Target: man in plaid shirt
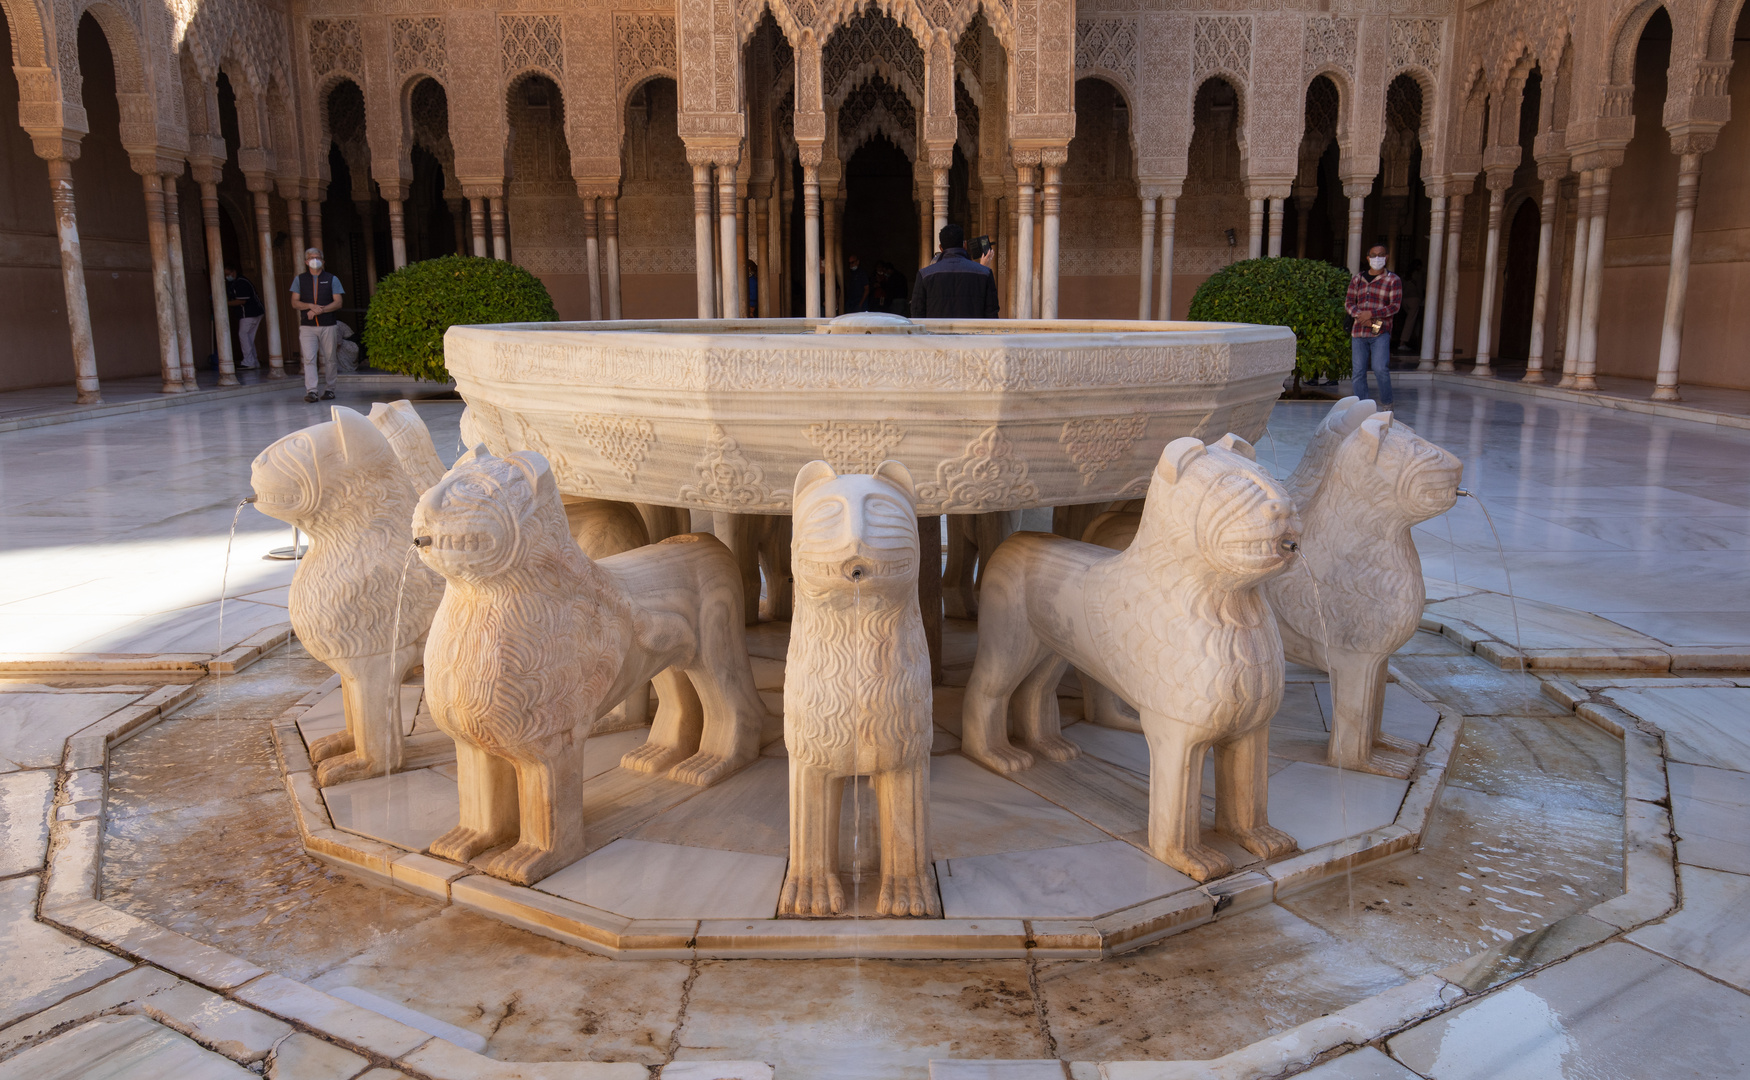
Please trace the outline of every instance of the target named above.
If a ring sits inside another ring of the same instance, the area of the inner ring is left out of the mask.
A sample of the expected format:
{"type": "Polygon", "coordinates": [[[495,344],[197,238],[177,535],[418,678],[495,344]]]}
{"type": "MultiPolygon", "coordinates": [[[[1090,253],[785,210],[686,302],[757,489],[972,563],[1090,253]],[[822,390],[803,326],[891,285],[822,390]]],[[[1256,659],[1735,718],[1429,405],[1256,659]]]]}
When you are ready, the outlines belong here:
{"type": "Polygon", "coordinates": [[[1352,336],[1353,395],[1363,399],[1371,398],[1368,387],[1369,367],[1377,375],[1379,386],[1379,406],[1389,408],[1392,403],[1389,365],[1394,315],[1399,311],[1403,296],[1401,279],[1386,268],[1387,251],[1384,246],[1376,245],[1369,249],[1367,271],[1352,278],[1346,293],[1346,310],[1353,319],[1352,336]]]}

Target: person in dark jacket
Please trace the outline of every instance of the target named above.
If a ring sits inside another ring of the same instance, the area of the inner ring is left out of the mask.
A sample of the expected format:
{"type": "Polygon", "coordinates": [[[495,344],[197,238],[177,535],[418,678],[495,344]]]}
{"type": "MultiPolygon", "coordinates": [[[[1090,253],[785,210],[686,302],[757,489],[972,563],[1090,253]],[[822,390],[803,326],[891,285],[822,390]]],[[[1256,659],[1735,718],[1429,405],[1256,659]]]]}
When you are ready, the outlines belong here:
{"type": "Polygon", "coordinates": [[[992,271],[968,257],[962,226],[948,223],[939,234],[941,253],[935,262],[919,271],[911,296],[910,318],[999,318],[999,303],[996,283],[992,271]]]}

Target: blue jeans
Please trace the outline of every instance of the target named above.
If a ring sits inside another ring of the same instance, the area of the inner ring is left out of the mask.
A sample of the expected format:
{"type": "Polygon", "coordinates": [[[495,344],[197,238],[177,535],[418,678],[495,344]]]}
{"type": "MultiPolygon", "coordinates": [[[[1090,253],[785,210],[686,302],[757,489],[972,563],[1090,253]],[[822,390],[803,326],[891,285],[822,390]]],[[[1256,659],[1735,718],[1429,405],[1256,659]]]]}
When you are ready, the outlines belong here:
{"type": "Polygon", "coordinates": [[[1390,406],[1392,402],[1392,392],[1389,373],[1391,339],[1389,334],[1381,334],[1374,337],[1352,337],[1352,365],[1353,393],[1357,398],[1366,399],[1371,398],[1368,387],[1368,372],[1370,367],[1377,376],[1379,387],[1378,403],[1382,406],[1390,406]]]}

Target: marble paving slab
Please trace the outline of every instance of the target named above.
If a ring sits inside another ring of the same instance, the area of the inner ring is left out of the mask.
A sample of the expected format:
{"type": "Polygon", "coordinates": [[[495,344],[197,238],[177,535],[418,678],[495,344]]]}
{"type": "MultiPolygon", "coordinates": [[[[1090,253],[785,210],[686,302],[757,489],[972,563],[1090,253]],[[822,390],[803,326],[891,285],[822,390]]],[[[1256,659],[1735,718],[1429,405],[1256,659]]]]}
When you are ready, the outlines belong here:
{"type": "Polygon", "coordinates": [[[1633,945],[1618,942],[1587,952],[1393,1037],[1387,1047],[1396,1058],[1429,1080],[1550,1080],[1558,1078],[1740,1077],[1750,1056],[1750,998],[1633,945]],[[1682,1049],[1682,1073],[1673,1072],[1673,1053],[1682,1049]]]}
{"type": "Polygon", "coordinates": [[[1629,940],[1750,993],[1750,910],[1750,877],[1687,865],[1679,867],[1683,908],[1658,924],[1644,927],[1629,935],[1629,940]]]}
{"type": "Polygon", "coordinates": [[[1671,761],[1666,768],[1679,858],[1682,863],[1750,875],[1750,785],[1750,774],[1671,761]]]}
{"type": "MultiPolygon", "coordinates": [[[[337,686],[302,714],[297,721],[300,732],[307,745],[319,738],[345,729],[344,699],[341,687],[337,686]]],[[[406,734],[412,734],[419,718],[424,686],[419,684],[406,684],[401,688],[402,714],[406,734]]]]}
{"type": "Polygon", "coordinates": [[[1271,823],[1292,835],[1303,850],[1394,822],[1410,781],[1338,769],[1308,762],[1295,762],[1270,777],[1268,811],[1271,823]]]}
{"type": "Polygon", "coordinates": [[[747,768],[650,819],[630,835],[637,840],[745,853],[786,856],[789,848],[788,797],[788,761],[764,756],[747,768]]]}
{"type": "Polygon", "coordinates": [[[1624,709],[1665,731],[1669,760],[1750,772],[1750,725],[1744,721],[1750,714],[1750,688],[1720,687],[1677,687],[1611,690],[1607,696],[1624,709]]]}
{"type": "Polygon", "coordinates": [[[1298,1074],[1301,1080],[1419,1080],[1417,1076],[1374,1047],[1364,1047],[1298,1074]]]}
{"type": "Polygon", "coordinates": [[[1146,780],[1149,771],[1150,753],[1145,736],[1138,732],[1133,732],[1086,723],[1081,723],[1063,728],[1064,736],[1081,748],[1084,753],[1126,770],[1146,780]]]}
{"type": "Polygon", "coordinates": [[[36,1045],[0,1064],[0,1080],[107,1080],[111,1078],[159,1078],[181,1080],[250,1080],[257,1075],[214,1052],[208,1051],[190,1039],[143,1016],[107,1016],[90,1021],[36,1045]]]}
{"type": "Polygon", "coordinates": [[[616,839],[628,836],[658,814],[707,790],[669,779],[629,771],[618,765],[584,782],[583,793],[586,851],[597,850],[616,839]]]}
{"type": "Polygon", "coordinates": [[[1196,882],[1120,840],[1099,843],[962,858],[938,859],[936,867],[946,918],[1048,917],[1092,918],[1160,896],[1194,887],[1196,882]]]}
{"type": "Polygon", "coordinates": [[[116,976],[133,966],[131,962],[78,940],[36,920],[35,912],[40,876],[28,875],[0,881],[0,1028],[116,976]]]}
{"type": "Polygon", "coordinates": [[[43,769],[0,774],[0,879],[43,866],[49,836],[49,813],[55,792],[56,772],[43,769]]]}
{"type": "Polygon", "coordinates": [[[539,890],[632,918],[734,918],[767,919],[774,917],[787,860],[779,856],[720,851],[633,839],[619,839],[537,884],[539,890]]]}
{"type": "Polygon", "coordinates": [[[642,745],[648,737],[650,729],[646,727],[590,736],[586,741],[584,751],[584,779],[593,778],[619,766],[620,761],[626,753],[642,745]]]}
{"type": "Polygon", "coordinates": [[[0,773],[25,768],[49,768],[61,763],[66,739],[82,729],[136,700],[139,693],[68,693],[0,692],[0,773]]]}
{"type": "Polygon", "coordinates": [[[998,775],[955,753],[932,758],[931,813],[932,855],[938,859],[956,859],[1023,850],[1098,843],[1113,839],[1081,818],[1014,781],[998,775]]]}
{"type": "Polygon", "coordinates": [[[1588,612],[1523,598],[1514,599],[1498,593],[1486,592],[1431,604],[1426,609],[1431,616],[1461,620],[1479,628],[1501,641],[1528,649],[1559,648],[1590,648],[1658,649],[1661,642],[1588,612]]]}
{"type": "Polygon", "coordinates": [[[424,851],[433,841],[456,825],[459,819],[459,799],[455,780],[427,768],[345,783],[321,790],[335,827],[416,851],[424,851]]]}
{"type": "MultiPolygon", "coordinates": [[[[1392,682],[1386,685],[1381,721],[1381,732],[1421,744],[1427,745],[1439,720],[1438,710],[1416,697],[1398,683],[1392,682]]],[[[1329,682],[1315,684],[1323,724],[1327,733],[1334,711],[1329,682]]]]}
{"type": "Polygon", "coordinates": [[[184,652],[202,654],[217,654],[269,627],[286,623],[288,619],[287,609],[233,598],[225,603],[223,625],[219,622],[219,604],[214,602],[137,619],[122,629],[103,633],[76,644],[69,651],[139,654],[184,652]]]}

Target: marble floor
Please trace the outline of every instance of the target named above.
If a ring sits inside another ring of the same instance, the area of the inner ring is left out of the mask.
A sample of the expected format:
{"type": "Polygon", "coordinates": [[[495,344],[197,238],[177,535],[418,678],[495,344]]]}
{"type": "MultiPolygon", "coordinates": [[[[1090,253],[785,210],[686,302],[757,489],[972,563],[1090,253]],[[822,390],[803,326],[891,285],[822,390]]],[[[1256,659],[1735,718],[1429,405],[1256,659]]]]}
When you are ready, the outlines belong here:
{"type": "MultiPolygon", "coordinates": [[[[290,530],[245,507],[227,571],[226,537],[255,452],[278,436],[327,416],[293,397],[263,393],[0,434],[0,910],[0,1078],[154,1064],[182,1075],[357,1076],[450,1075],[598,1076],[451,1064],[442,1051],[479,1039],[498,1062],[629,1062],[681,1077],[688,1061],[772,1062],[779,1077],[950,1077],[942,1059],[1036,1059],[1077,1079],[1205,1075],[1187,1060],[1247,1055],[1445,974],[1471,995],[1304,1072],[1315,1077],[1736,1077],[1750,1074],[1744,1031],[1750,982],[1750,854],[1741,827],[1750,808],[1750,677],[1566,673],[1556,697],[1434,634],[1419,634],[1395,662],[1402,675],[1465,713],[1465,727],[1421,850],[1106,961],[610,961],[463,910],[351,878],[309,858],[290,822],[270,725],[330,676],[292,642],[235,676],[196,683],[188,705],[112,750],[106,777],[70,771],[72,737],[141,710],[164,676],[30,676],[6,664],[47,654],[212,655],[282,620],[289,565],[261,560],[290,530]],[[211,991],[129,953],[59,931],[37,917],[52,824],[101,814],[103,903],[258,966],[243,989],[211,991]],[[1623,774],[1623,746],[1559,702],[1565,693],[1659,734],[1682,907],[1626,931],[1579,914],[1622,888],[1626,796],[1647,778],[1623,774]],[[1454,970],[1539,940],[1568,942],[1579,954],[1524,978],[1469,984],[1454,970]],[[288,1004],[299,983],[356,1006],[346,1027],[288,1004]]],[[[1516,634],[1528,649],[1583,638],[1601,648],[1646,637],[1673,647],[1750,645],[1750,433],[1440,383],[1400,389],[1397,415],[1463,458],[1472,500],[1416,530],[1437,615],[1516,634]],[[1493,611],[1510,579],[1518,610],[1493,611]]],[[[1090,885],[1081,849],[1136,847],[1010,792],[988,797],[1043,827],[1044,847],[993,842],[943,857],[972,881],[1017,881],[1015,864],[1049,851],[1060,874],[1042,896],[1093,906],[1103,888],[1137,888],[1121,873],[1090,885]]],[[[1275,784],[1303,801],[1275,813],[1310,828],[1333,799],[1352,812],[1390,801],[1386,791],[1293,782],[1317,763],[1292,754],[1293,722],[1283,722],[1275,784]]],[[[591,858],[653,860],[690,882],[697,819],[678,814],[600,848],[591,858]]],[[[1291,470],[1324,405],[1279,404],[1259,458],[1280,475],[1291,470]]],[[[1141,759],[1120,733],[1074,725],[1067,732],[1114,775],[1133,774],[1141,759]]],[[[609,869],[573,886],[621,907],[660,901],[664,889],[609,869]]],[[[453,458],[458,401],[419,402],[446,459],[453,458]]],[[[361,831],[435,827],[376,814],[377,800],[359,796],[344,811],[361,831]]],[[[354,385],[339,401],[362,409],[399,392],[354,385]]],[[[1317,716],[1320,694],[1311,682],[1284,709],[1317,716]]],[[[451,779],[440,765],[416,782],[439,796],[451,779]]],[[[753,785],[782,764],[772,759],[744,773],[753,785]]],[[[595,756],[611,769],[613,735],[595,756]]]]}

